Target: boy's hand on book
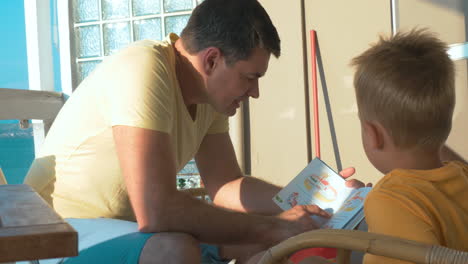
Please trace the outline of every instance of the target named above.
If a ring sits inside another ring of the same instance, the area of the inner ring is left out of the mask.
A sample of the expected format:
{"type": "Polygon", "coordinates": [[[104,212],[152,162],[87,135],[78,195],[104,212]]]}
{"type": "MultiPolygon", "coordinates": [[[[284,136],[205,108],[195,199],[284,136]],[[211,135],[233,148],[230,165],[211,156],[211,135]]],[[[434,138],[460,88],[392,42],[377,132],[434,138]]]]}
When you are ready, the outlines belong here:
{"type": "MultiPolygon", "coordinates": [[[[369,183],[365,184],[362,182],[356,179],[350,179],[345,182],[346,186],[351,188],[355,188],[355,189],[363,187],[372,187],[372,183],[369,183]]],[[[348,167],[340,172],[339,174],[345,179],[346,179],[352,176],[355,172],[355,168],[353,167],[348,167]]]]}

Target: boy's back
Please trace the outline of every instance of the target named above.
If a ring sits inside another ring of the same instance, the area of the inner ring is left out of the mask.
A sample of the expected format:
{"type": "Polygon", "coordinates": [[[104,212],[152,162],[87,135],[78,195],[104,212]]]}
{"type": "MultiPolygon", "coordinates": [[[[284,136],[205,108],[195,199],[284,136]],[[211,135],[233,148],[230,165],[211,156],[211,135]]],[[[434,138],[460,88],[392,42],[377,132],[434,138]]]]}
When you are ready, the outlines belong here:
{"type": "MultiPolygon", "coordinates": [[[[468,164],[455,161],[447,164],[443,167],[431,170],[409,170],[397,169],[392,171],[379,181],[367,197],[365,204],[365,213],[370,232],[385,234],[436,245],[440,245],[460,250],[468,251],[468,164]]],[[[365,263],[390,263],[390,259],[366,254],[365,263]]]]}

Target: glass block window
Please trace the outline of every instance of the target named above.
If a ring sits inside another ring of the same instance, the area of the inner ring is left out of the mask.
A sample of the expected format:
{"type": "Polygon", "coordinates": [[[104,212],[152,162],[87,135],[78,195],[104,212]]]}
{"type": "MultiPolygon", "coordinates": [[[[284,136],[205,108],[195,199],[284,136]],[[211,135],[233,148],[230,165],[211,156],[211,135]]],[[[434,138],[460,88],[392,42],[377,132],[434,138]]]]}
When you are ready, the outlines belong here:
{"type": "Polygon", "coordinates": [[[201,179],[195,162],[192,158],[177,175],[177,185],[178,189],[200,188],[203,187],[203,182],[202,184],[201,179]]]}
{"type": "Polygon", "coordinates": [[[203,1],[201,0],[72,0],[75,49],[72,53],[76,64],[74,73],[79,83],[102,61],[105,56],[111,55],[134,41],[146,39],[161,40],[171,31],[179,35],[187,22],[191,12],[196,5],[203,1]]]}
{"type": "Polygon", "coordinates": [[[81,61],[77,63],[78,65],[78,71],[80,75],[79,78],[82,79],[83,79],[90,74],[93,69],[102,61],[100,60],[92,60],[90,61],[81,61]]]}

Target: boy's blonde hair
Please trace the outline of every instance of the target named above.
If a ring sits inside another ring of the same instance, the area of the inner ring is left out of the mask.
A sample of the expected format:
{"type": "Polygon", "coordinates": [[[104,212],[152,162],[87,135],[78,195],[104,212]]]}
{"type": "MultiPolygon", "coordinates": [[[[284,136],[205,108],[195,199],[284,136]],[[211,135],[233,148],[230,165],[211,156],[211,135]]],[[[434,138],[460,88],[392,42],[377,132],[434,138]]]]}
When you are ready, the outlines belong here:
{"type": "Polygon", "coordinates": [[[439,147],[445,142],[451,129],[452,117],[455,101],[454,74],[454,65],[447,53],[447,45],[425,29],[416,29],[406,33],[398,33],[392,37],[386,38],[380,37],[379,42],[354,59],[351,64],[356,67],[354,83],[360,117],[368,121],[377,121],[387,130],[397,146],[402,148],[419,147],[439,147]]]}

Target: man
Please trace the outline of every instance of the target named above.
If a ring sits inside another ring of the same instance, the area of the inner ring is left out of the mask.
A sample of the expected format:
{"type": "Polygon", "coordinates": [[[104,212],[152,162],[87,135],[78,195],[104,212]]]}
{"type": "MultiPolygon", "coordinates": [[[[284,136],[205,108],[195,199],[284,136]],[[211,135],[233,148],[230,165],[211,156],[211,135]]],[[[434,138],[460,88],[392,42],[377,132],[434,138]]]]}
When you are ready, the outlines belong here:
{"type": "Polygon", "coordinates": [[[44,143],[41,154],[32,165],[25,182],[31,185],[64,217],[80,232],[80,257],[70,259],[65,263],[120,263],[199,263],[203,261],[221,264],[223,259],[236,258],[242,262],[251,255],[289,237],[317,227],[309,215],[329,216],[326,212],[315,206],[299,206],[282,213],[271,199],[281,188],[252,177],[245,177],[238,166],[228,131],[227,116],[234,115],[241,102],[250,97],[259,98],[258,79],[266,73],[271,53],[278,58],[280,54],[280,39],[267,13],[256,0],[205,0],[194,11],[180,38],[172,34],[163,42],[146,41],[138,42],[103,61],[91,75],[83,81],[59,113],[44,143]],[[210,205],[176,190],[176,174],[193,156],[214,205],[210,205]],[[220,245],[233,245],[217,248],[199,242],[220,245]]]}

